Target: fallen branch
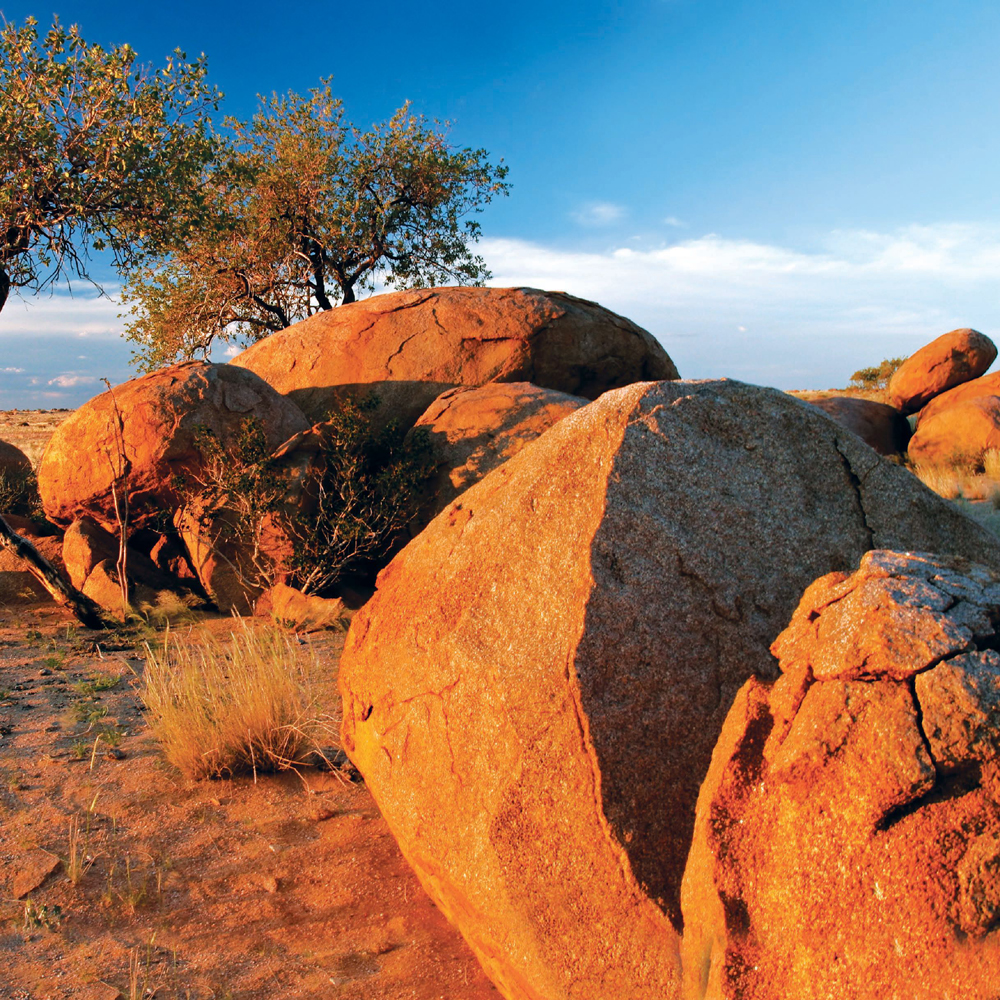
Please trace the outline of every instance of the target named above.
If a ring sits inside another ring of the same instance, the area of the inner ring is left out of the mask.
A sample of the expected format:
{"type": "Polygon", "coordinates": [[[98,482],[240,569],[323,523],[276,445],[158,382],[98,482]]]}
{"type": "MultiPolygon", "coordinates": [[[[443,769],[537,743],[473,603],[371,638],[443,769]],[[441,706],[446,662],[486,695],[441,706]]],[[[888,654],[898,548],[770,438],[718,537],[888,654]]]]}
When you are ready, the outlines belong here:
{"type": "Polygon", "coordinates": [[[65,580],[59,570],[46,559],[29,540],[13,530],[4,518],[0,515],[0,545],[10,550],[27,564],[28,568],[58,603],[68,605],[78,619],[88,628],[103,629],[112,626],[96,603],[65,580]]]}

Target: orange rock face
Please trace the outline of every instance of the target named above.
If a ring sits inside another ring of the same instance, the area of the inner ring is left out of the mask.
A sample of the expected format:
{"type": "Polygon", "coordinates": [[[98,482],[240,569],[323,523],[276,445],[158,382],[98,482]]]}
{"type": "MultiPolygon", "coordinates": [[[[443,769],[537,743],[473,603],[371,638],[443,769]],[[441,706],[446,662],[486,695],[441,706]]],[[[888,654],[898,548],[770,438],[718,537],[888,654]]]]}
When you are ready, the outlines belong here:
{"type": "Polygon", "coordinates": [[[930,417],[921,419],[909,445],[909,457],[914,464],[943,465],[954,463],[977,464],[985,451],[1000,448],[1000,396],[979,396],[936,411],[930,417]]]}
{"type": "Polygon", "coordinates": [[[418,526],[423,526],[461,493],[566,416],[587,404],[588,400],[525,383],[493,383],[479,388],[460,387],[447,391],[437,398],[415,424],[414,431],[422,428],[427,432],[438,470],[430,485],[433,498],[422,513],[418,526]]]}
{"type": "Polygon", "coordinates": [[[871,447],[883,455],[893,455],[905,452],[911,434],[909,423],[900,411],[890,406],[872,401],[850,397],[832,397],[810,400],[810,404],[822,410],[843,426],[855,433],[871,447]]]}
{"type": "Polygon", "coordinates": [[[888,389],[889,402],[904,413],[911,413],[920,409],[935,396],[955,386],[983,375],[996,358],[998,350],[990,339],[977,331],[964,327],[944,334],[922,348],[906,360],[891,378],[888,389]]]}
{"type": "Polygon", "coordinates": [[[1000,397],[1000,372],[995,372],[961,384],[931,399],[919,412],[919,421],[929,420],[942,411],[960,403],[970,402],[974,399],[988,397],[1000,397]]]}
{"type": "Polygon", "coordinates": [[[90,516],[108,530],[117,530],[111,488],[123,460],[128,473],[129,518],[132,528],[158,524],[181,503],[176,477],[196,480],[204,464],[196,433],[203,427],[225,443],[246,418],[255,417],[261,421],[271,448],[309,426],[298,408],[249,371],[231,366],[190,361],[131,380],[92,399],[61,424],[47,445],[39,470],[39,487],[47,517],[64,526],[78,517],[90,516]]]}
{"type": "Polygon", "coordinates": [[[776,673],[769,647],[788,621],[805,587],[821,573],[854,567],[866,550],[879,545],[964,552],[1000,567],[1000,542],[824,415],[778,391],[724,381],[647,383],[614,391],[565,418],[463,494],[404,549],[380,575],[376,594],[354,619],[340,665],[344,747],[364,776],[409,862],[444,913],[459,927],[506,998],[641,1000],[679,995],[680,880],[694,827],[695,802],[729,705],[748,676],[776,673]]]}
{"type": "Polygon", "coordinates": [[[296,403],[314,421],[325,420],[337,400],[347,395],[360,399],[375,390],[388,413],[409,427],[441,392],[458,385],[479,386],[491,382],[531,382],[536,385],[592,399],[609,389],[638,381],[678,378],[677,369],[656,339],[635,324],[595,304],[561,293],[522,288],[436,288],[383,294],[322,313],[256,343],[231,361],[256,373],[296,403]]]}
{"type": "Polygon", "coordinates": [[[784,675],[774,684],[751,678],[739,693],[727,718],[699,798],[693,845],[684,879],[684,998],[784,1000],[793,997],[881,1000],[888,997],[993,1000],[1000,977],[1000,760],[1000,655],[992,649],[1000,616],[1000,586],[994,573],[964,561],[910,553],[870,552],[854,575],[833,574],[807,590],[791,624],[774,645],[784,675]]]}

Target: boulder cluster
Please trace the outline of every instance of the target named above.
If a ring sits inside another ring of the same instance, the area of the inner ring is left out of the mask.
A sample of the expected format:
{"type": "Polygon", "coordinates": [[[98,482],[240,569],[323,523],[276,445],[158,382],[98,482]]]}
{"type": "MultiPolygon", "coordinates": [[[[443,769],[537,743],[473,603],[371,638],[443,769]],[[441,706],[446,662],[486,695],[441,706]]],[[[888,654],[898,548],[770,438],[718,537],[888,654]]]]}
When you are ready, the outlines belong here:
{"type": "MultiPolygon", "coordinates": [[[[289,596],[295,547],[281,512],[309,516],[317,503],[311,484],[322,463],[329,418],[346,400],[378,407],[373,424],[419,429],[428,443],[433,470],[413,532],[432,518],[458,494],[563,417],[607,390],[639,381],[678,378],[672,361],[651,334],[600,306],[565,294],[526,289],[443,288],[381,295],[322,314],[256,344],[226,365],[191,360],[133,379],[90,400],[61,424],[47,446],[37,473],[46,525],[21,524],[29,539],[84,593],[109,612],[121,614],[124,601],[138,609],[179,602],[247,614],[257,610],[309,625],[338,617],[318,600],[289,596]],[[282,494],[277,510],[267,511],[249,540],[233,521],[239,514],[219,499],[235,444],[251,425],[260,436],[256,446],[282,494]]],[[[5,590],[39,596],[38,588],[15,556],[5,554],[0,570],[17,576],[5,590]]],[[[12,470],[28,460],[13,448],[0,461],[12,470]]]]}
{"type": "Polygon", "coordinates": [[[37,473],[47,524],[16,521],[85,594],[107,609],[173,598],[322,628],[343,619],[341,602],[297,591],[281,509],[319,516],[314,473],[339,408],[368,404],[375,428],[397,426],[428,446],[430,475],[420,511],[350,627],[339,669],[344,745],[425,889],[464,936],[506,1000],[764,1000],[903,997],[993,1000],[1000,980],[1000,540],[885,455],[923,453],[940,421],[1000,407],[986,371],[997,349],[975,330],[951,332],[908,359],[891,381],[892,406],[838,398],[809,405],[779,391],[726,380],[685,381],[650,334],[591,302],[530,289],[431,289],[383,295],[321,314],[258,343],[226,365],[190,361],[131,381],[90,401],[59,427],[37,473]],[[251,419],[281,497],[250,542],[228,530],[212,480],[251,419]]]}
{"type": "Polygon", "coordinates": [[[912,464],[919,466],[981,465],[984,453],[1000,449],[1000,373],[984,374],[997,357],[997,348],[990,339],[974,329],[954,330],[932,341],[903,362],[890,379],[887,390],[888,403],[844,396],[809,400],[884,455],[906,455],[912,464]]]}
{"type": "MultiPolygon", "coordinates": [[[[1000,542],[826,416],[780,392],[729,381],[640,383],[610,392],[568,416],[457,498],[380,573],[376,594],[354,618],[340,666],[344,747],[364,776],[401,849],[442,911],[458,926],[503,994],[512,1000],[575,998],[873,996],[861,987],[863,961],[878,963],[893,939],[850,939],[860,958],[836,979],[822,971],[822,961],[856,925],[847,921],[832,940],[812,941],[814,915],[782,925],[804,954],[812,946],[818,956],[800,978],[746,987],[744,939],[757,943],[756,922],[781,918],[780,893],[800,891],[818,853],[837,871],[837,843],[821,826],[801,833],[802,853],[787,855],[786,884],[766,873],[774,909],[759,917],[714,882],[730,865],[705,802],[746,688],[783,691],[791,640],[774,641],[793,617],[792,634],[814,620],[799,599],[817,595],[816,578],[838,584],[843,609],[797,658],[804,683],[853,682],[867,693],[881,670],[900,688],[945,659],[989,648],[1000,612],[1000,542]],[[851,572],[887,577],[899,563],[924,575],[869,594],[851,572]],[[887,554],[895,550],[955,552],[959,561],[887,554]],[[821,653],[852,666],[826,669],[821,653]]],[[[829,792],[855,804],[845,827],[877,812],[875,838],[888,811],[919,799],[882,791],[884,759],[870,755],[871,774],[860,762],[829,792]]],[[[972,984],[962,997],[986,997],[990,970],[963,972],[966,930],[944,918],[924,964],[950,958],[934,983],[972,984]]],[[[808,731],[817,747],[801,780],[806,790],[828,772],[821,750],[837,760],[846,723],[833,708],[808,731]]],[[[989,796],[961,803],[965,815],[1000,837],[989,796]]],[[[891,714],[870,739],[913,741],[891,714]]],[[[983,922],[983,956],[997,946],[991,917],[983,922]]],[[[757,878],[749,847],[744,878],[752,889],[757,878]]],[[[925,971],[907,951],[914,982],[925,971]]],[[[741,829],[745,819],[733,804],[731,825],[741,829]]],[[[994,752],[984,735],[977,743],[986,759],[994,752]]],[[[937,781],[927,771],[919,795],[937,781]]],[[[868,905],[859,889],[850,905],[868,905]]],[[[978,710],[966,699],[970,724],[978,710]]],[[[969,837],[956,821],[954,838],[969,837]]]]}

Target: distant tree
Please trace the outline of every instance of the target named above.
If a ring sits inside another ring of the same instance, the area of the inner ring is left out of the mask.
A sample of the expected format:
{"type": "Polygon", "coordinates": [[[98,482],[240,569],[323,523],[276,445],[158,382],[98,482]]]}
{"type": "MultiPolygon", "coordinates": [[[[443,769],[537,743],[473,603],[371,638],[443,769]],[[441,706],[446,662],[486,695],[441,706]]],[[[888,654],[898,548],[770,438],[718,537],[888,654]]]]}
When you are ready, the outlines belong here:
{"type": "Polygon", "coordinates": [[[885,390],[892,376],[907,358],[900,356],[899,358],[885,359],[877,366],[866,367],[855,372],[852,377],[848,387],[872,391],[885,390]]]}
{"type": "Polygon", "coordinates": [[[185,221],[196,216],[197,182],[216,149],[208,113],[216,108],[222,95],[207,85],[205,57],[189,63],[178,49],[159,71],[136,63],[136,54],[127,44],[108,50],[85,42],[76,26],[64,29],[57,19],[40,42],[35,18],[28,18],[21,27],[3,20],[0,30],[0,310],[13,287],[36,291],[59,279],[77,277],[92,282],[88,269],[90,251],[109,251],[118,268],[134,267],[170,237],[175,240],[185,221]]]}
{"type": "Polygon", "coordinates": [[[249,124],[227,118],[228,144],[206,177],[203,216],[195,232],[133,274],[123,293],[132,308],[126,335],[139,346],[134,356],[146,370],[209,350],[214,341],[249,343],[336,304],[354,302],[357,292],[380,284],[400,288],[450,282],[480,284],[489,276],[482,259],[469,249],[481,232],[472,216],[495,196],[507,194],[506,166],[490,164],[486,150],[449,147],[444,125],[411,113],[407,103],[386,121],[365,132],[346,122],[343,107],[326,80],[306,98],[293,93],[264,99],[249,124]]]}

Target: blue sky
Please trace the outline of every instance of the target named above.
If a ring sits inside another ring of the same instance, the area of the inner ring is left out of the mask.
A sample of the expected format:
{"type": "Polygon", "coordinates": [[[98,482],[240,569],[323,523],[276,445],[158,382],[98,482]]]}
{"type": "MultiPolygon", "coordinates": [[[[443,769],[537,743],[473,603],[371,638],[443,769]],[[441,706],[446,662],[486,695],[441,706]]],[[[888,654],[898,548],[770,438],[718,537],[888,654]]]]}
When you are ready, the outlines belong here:
{"type": "MultiPolygon", "coordinates": [[[[836,4],[766,0],[635,0],[631,3],[563,2],[486,5],[385,2],[369,9],[338,3],[307,3],[289,17],[260,2],[143,6],[112,2],[0,2],[5,17],[78,22],[89,41],[132,44],[142,59],[159,63],[173,46],[208,55],[212,79],[226,92],[226,111],[247,117],[259,92],[306,90],[330,73],[351,117],[362,125],[386,117],[406,99],[428,116],[452,119],[455,144],[481,146],[510,165],[511,196],[484,213],[482,252],[495,273],[494,283],[560,288],[598,301],[638,321],[661,339],[686,378],[725,375],[788,388],[843,385],[854,369],[913,349],[956,325],[1000,335],[1000,184],[1000,83],[992,69],[1000,36],[1000,4],[962,0],[842,0],[836,4]]],[[[114,304],[79,295],[11,301],[0,315],[0,406],[74,406],[101,388],[96,379],[128,377],[128,355],[114,304]]]]}

